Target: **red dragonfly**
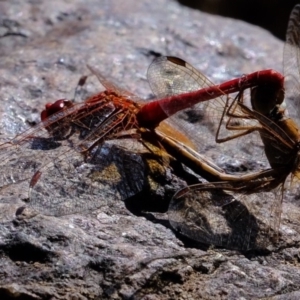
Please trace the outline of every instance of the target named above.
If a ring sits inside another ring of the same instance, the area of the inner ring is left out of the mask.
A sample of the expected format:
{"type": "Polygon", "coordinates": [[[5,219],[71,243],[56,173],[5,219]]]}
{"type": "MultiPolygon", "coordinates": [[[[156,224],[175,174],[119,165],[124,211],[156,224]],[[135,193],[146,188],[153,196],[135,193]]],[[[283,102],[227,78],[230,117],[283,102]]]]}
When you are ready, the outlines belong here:
{"type": "MultiPolygon", "coordinates": [[[[232,176],[221,173],[217,176],[223,181],[191,186],[180,191],[173,197],[169,207],[169,219],[173,227],[189,237],[204,243],[226,247],[246,250],[268,246],[277,241],[281,217],[282,203],[286,184],[293,182],[293,188],[298,189],[300,173],[299,157],[300,139],[300,119],[296,101],[300,94],[300,63],[298,59],[300,52],[300,5],[296,5],[291,13],[284,52],[284,61],[285,83],[281,75],[270,70],[259,72],[216,86],[210,82],[190,65],[179,59],[166,57],[158,58],[150,67],[150,82],[155,93],[163,97],[189,90],[203,88],[216,96],[216,99],[193,107],[194,115],[200,108],[201,114],[201,120],[218,119],[218,125],[213,135],[217,142],[223,142],[244,136],[250,139],[249,134],[255,132],[259,134],[269,167],[263,171],[254,173],[251,177],[243,176],[232,176]],[[245,89],[251,87],[249,103],[243,98],[245,89]],[[236,91],[239,86],[241,92],[231,100],[226,94],[236,91]],[[287,116],[283,103],[285,89],[289,115],[287,116]],[[227,133],[234,132],[234,134],[224,137],[219,137],[223,127],[227,133]],[[153,82],[153,73],[158,80],[153,82]],[[262,81],[257,80],[258,76],[262,81]]],[[[201,132],[205,144],[206,135],[201,132]]],[[[217,168],[212,168],[212,175],[217,168]]],[[[168,112],[169,106],[164,109],[168,112]]]]}

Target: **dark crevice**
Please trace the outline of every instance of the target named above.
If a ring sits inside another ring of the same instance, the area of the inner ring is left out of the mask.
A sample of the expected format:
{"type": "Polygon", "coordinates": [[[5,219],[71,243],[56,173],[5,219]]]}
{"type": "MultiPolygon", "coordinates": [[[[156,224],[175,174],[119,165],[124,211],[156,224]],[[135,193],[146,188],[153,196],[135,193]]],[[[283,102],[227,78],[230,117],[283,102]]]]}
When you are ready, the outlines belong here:
{"type": "Polygon", "coordinates": [[[175,283],[182,284],[183,282],[182,276],[176,272],[172,271],[163,271],[160,276],[161,280],[164,281],[175,283]]]}
{"type": "Polygon", "coordinates": [[[44,263],[50,260],[53,255],[52,253],[44,249],[42,249],[28,242],[16,242],[5,246],[1,247],[1,249],[11,260],[15,261],[36,262],[44,263]]]}
{"type": "Polygon", "coordinates": [[[286,29],[290,13],[292,9],[300,1],[294,0],[290,1],[272,0],[274,1],[266,0],[255,0],[251,1],[231,0],[196,0],[198,1],[190,0],[178,0],[178,2],[186,6],[206,12],[227,17],[243,20],[249,23],[257,25],[266,29],[279,38],[285,40],[286,29]]]}
{"type": "MultiPolygon", "coordinates": [[[[9,288],[4,287],[0,287],[0,299],[3,300],[33,300],[42,299],[34,295],[30,295],[26,293],[23,293],[19,291],[14,291],[9,288]]],[[[45,299],[50,299],[50,297],[48,298],[42,298],[45,299]]]]}

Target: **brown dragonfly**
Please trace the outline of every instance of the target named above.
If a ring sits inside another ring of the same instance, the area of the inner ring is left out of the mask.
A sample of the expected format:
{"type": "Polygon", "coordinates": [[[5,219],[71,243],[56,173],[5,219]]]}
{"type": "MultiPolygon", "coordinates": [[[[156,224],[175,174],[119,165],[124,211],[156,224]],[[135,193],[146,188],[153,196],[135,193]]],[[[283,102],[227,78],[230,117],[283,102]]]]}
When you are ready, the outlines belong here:
{"type": "MultiPolygon", "coordinates": [[[[230,175],[218,170],[216,166],[212,166],[209,179],[215,181],[222,181],[194,185],[177,192],[169,205],[169,219],[172,226],[186,236],[204,243],[245,250],[256,248],[265,248],[278,241],[278,235],[281,218],[283,197],[287,185],[292,182],[295,189],[299,187],[299,158],[300,138],[299,127],[300,121],[297,100],[300,94],[300,64],[298,58],[300,54],[300,4],[292,10],[288,27],[284,55],[285,89],[283,85],[283,78],[274,74],[271,70],[263,71],[269,78],[258,83],[246,76],[223,84],[215,86],[199,72],[187,63],[180,59],[165,57],[158,58],[150,67],[150,84],[155,94],[164,97],[171,96],[179,91],[184,92],[199,88],[196,83],[201,83],[201,88],[217,96],[215,100],[198,104],[191,109],[193,113],[201,112],[201,121],[213,120],[217,125],[212,135],[215,140],[220,143],[232,140],[234,145],[244,136],[244,143],[249,143],[253,134],[258,134],[260,142],[269,166],[249,175],[230,175]],[[235,98],[229,98],[226,94],[236,91],[236,87],[240,87],[240,91],[235,98]],[[248,103],[244,96],[245,90],[251,87],[248,103]],[[285,90],[289,117],[283,104],[285,90]],[[156,74],[155,78],[159,78],[158,83],[151,78],[152,74],[156,74]],[[222,133],[229,134],[223,138],[222,133]],[[219,98],[221,91],[224,95],[219,98]]],[[[197,157],[197,153],[184,147],[192,156],[197,157]]],[[[201,131],[203,144],[208,138],[201,131]]],[[[190,128],[186,126],[187,134],[190,128]]],[[[259,139],[253,143],[259,143],[259,139]]],[[[195,170],[197,163],[195,159],[195,170]]]]}

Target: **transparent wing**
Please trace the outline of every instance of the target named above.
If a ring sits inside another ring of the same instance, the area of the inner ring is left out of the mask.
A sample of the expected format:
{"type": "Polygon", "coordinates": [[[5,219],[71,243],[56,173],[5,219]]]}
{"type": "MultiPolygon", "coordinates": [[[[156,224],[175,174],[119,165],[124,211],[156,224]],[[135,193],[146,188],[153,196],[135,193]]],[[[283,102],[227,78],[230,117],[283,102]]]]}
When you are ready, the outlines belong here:
{"type": "MultiPolygon", "coordinates": [[[[106,143],[97,148],[88,162],[83,162],[81,154],[74,152],[62,159],[55,160],[45,168],[40,169],[31,180],[29,205],[38,211],[44,214],[57,216],[95,210],[108,205],[113,205],[114,201],[126,199],[141,191],[144,185],[144,164],[140,156],[136,154],[123,149],[112,143],[106,143]]],[[[129,140],[130,147],[138,141],[129,140]]]]}
{"type": "MultiPolygon", "coordinates": [[[[53,115],[45,121],[40,123],[21,134],[17,136],[11,141],[0,145],[0,165],[3,171],[0,176],[0,188],[4,187],[10,184],[16,183],[30,178],[42,165],[46,165],[57,159],[61,159],[66,156],[68,151],[72,149],[79,149],[83,148],[86,138],[91,137],[90,132],[96,128],[101,132],[100,128],[105,118],[116,109],[111,103],[104,107],[102,102],[91,104],[89,110],[96,112],[98,109],[98,115],[94,115],[94,119],[97,119],[98,125],[88,131],[81,137],[77,134],[71,134],[72,128],[75,122],[78,122],[85,117],[85,103],[75,105],[68,109],[59,112],[53,115]],[[59,135],[53,136],[49,135],[49,131],[45,129],[53,127],[59,128],[59,135]],[[100,115],[102,118],[100,123],[100,115]],[[83,113],[77,113],[81,111],[83,113]]],[[[93,124],[93,114],[89,123],[93,124]]]]}
{"type": "Polygon", "coordinates": [[[192,66],[186,62],[176,57],[172,57],[160,56],[154,60],[151,64],[148,69],[147,76],[150,86],[152,90],[157,97],[162,98],[168,96],[174,95],[196,90],[214,85],[211,81],[198,71],[192,66]]]}
{"type": "MultiPolygon", "coordinates": [[[[175,117],[167,120],[172,126],[181,131],[193,141],[196,146],[197,151],[216,159],[216,152],[219,157],[221,153],[225,156],[229,156],[235,161],[247,158],[258,157],[264,167],[269,166],[263,154],[263,146],[257,133],[218,145],[215,142],[216,138],[224,140],[230,140],[233,136],[246,134],[249,129],[257,128],[261,126],[257,120],[248,116],[236,103],[235,98],[229,98],[228,95],[220,93],[223,95],[208,101],[202,102],[186,110],[177,113],[175,117]],[[232,131],[227,129],[232,127],[232,131]]],[[[211,81],[189,64],[180,59],[172,57],[159,57],[153,61],[148,70],[148,79],[154,94],[161,98],[215,86],[211,81]]],[[[249,95],[245,92],[242,99],[243,103],[251,109],[249,95]]],[[[164,111],[168,114],[168,107],[163,107],[164,111]]],[[[184,97],[179,101],[190,101],[184,97]]],[[[219,89],[216,94],[220,94],[219,89]]]]}
{"type": "Polygon", "coordinates": [[[241,250],[260,249],[264,249],[276,242],[280,222],[282,194],[281,187],[268,192],[251,193],[251,191],[242,189],[238,191],[232,183],[228,182],[216,183],[202,184],[191,186],[180,191],[174,196],[170,204],[168,213],[170,222],[173,228],[192,239],[206,244],[241,250]]]}
{"type": "Polygon", "coordinates": [[[297,121],[298,125],[300,124],[299,120],[300,112],[300,47],[300,6],[299,4],[294,7],[291,13],[288,25],[286,36],[286,42],[284,48],[284,55],[283,59],[285,80],[285,91],[287,102],[288,113],[290,117],[297,121]]]}
{"type": "Polygon", "coordinates": [[[103,87],[105,87],[106,90],[113,91],[117,94],[122,95],[122,96],[135,101],[137,102],[141,101],[141,99],[132,93],[120,87],[108,80],[107,81],[107,76],[103,75],[100,71],[92,66],[88,65],[87,64],[87,68],[91,71],[91,73],[95,75],[103,87]]]}

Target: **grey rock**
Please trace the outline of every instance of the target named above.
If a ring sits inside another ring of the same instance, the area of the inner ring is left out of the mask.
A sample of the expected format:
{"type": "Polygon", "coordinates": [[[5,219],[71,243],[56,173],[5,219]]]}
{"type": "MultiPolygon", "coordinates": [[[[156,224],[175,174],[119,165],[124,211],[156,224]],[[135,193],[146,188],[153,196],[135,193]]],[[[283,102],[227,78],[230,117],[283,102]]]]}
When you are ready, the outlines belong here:
{"type": "MultiPolygon", "coordinates": [[[[291,233],[291,237],[283,238],[282,246],[267,253],[242,253],[237,251],[202,247],[174,234],[168,225],[167,216],[158,214],[141,216],[135,206],[148,200],[148,205],[140,204],[142,210],[149,210],[170,200],[175,191],[186,184],[184,175],[167,165],[163,173],[151,174],[146,178],[147,190],[126,201],[113,201],[94,212],[56,217],[37,214],[29,209],[16,211],[28,196],[28,181],[1,193],[1,215],[6,215],[0,226],[0,251],[1,255],[0,286],[0,299],[201,299],[253,299],[257,298],[296,299],[300,284],[299,255],[297,229],[299,210],[293,194],[287,196],[283,220],[283,232],[291,233]]],[[[39,113],[47,102],[63,98],[71,99],[80,76],[88,74],[86,64],[95,66],[114,82],[144,99],[152,97],[146,78],[146,69],[156,54],[168,54],[184,58],[214,81],[219,82],[265,68],[273,68],[279,70],[282,59],[282,43],[263,30],[239,21],[213,16],[182,7],[173,1],[90,1],[43,1],[1,2],[0,9],[7,23],[2,20],[0,34],[1,72],[0,88],[1,140],[5,141],[39,121],[39,113]]],[[[232,146],[220,146],[221,151],[208,141],[204,141],[197,150],[215,160],[221,167],[241,165],[245,162],[245,171],[261,169],[259,150],[253,158],[242,143],[232,146]],[[244,160],[237,160],[240,152],[244,160]]],[[[95,78],[89,78],[83,97],[99,91],[101,87],[95,78]]]]}

